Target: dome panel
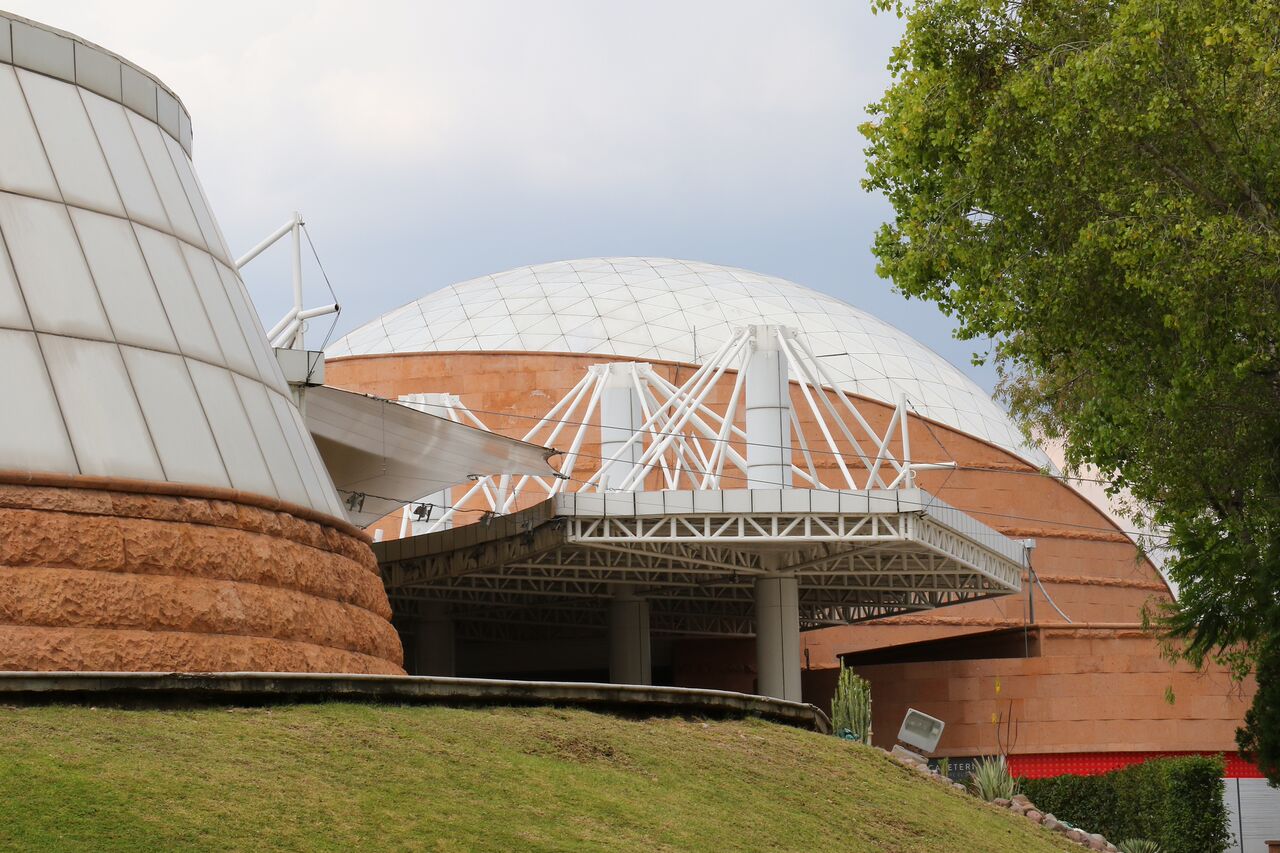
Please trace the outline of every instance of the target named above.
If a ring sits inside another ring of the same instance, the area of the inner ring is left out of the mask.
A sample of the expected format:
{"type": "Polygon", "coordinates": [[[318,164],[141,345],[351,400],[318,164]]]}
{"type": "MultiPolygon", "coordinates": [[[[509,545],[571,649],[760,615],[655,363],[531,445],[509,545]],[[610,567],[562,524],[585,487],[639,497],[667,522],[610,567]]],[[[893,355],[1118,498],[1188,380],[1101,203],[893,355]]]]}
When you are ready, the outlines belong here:
{"type": "Polygon", "coordinates": [[[1001,447],[1039,465],[1049,464],[1046,455],[1023,440],[1005,412],[958,369],[909,335],[839,300],[788,281],[730,267],[664,258],[594,258],[519,268],[463,282],[428,295],[353,331],[327,349],[328,357],[371,354],[523,349],[532,352],[569,352],[683,362],[709,357],[740,326],[761,323],[787,325],[800,331],[829,374],[845,390],[891,404],[904,393],[916,412],[1001,447]],[[462,305],[468,319],[485,318],[472,330],[451,318],[439,323],[446,306],[462,305]],[[391,316],[397,319],[393,333],[387,330],[391,316]]]}

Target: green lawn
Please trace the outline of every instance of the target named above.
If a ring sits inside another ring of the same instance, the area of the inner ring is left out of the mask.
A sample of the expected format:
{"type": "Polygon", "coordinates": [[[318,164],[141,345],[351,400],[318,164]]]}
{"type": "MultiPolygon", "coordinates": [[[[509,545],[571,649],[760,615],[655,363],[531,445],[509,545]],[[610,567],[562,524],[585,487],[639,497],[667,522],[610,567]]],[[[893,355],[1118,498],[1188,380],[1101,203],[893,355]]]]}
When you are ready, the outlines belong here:
{"type": "Polygon", "coordinates": [[[1079,850],[1036,827],[904,769],[878,752],[844,741],[758,721],[629,719],[577,710],[500,708],[482,709],[330,704],[248,709],[124,710],[77,707],[0,708],[0,846],[9,849],[176,850],[620,850],[1023,851],[1079,850]]]}

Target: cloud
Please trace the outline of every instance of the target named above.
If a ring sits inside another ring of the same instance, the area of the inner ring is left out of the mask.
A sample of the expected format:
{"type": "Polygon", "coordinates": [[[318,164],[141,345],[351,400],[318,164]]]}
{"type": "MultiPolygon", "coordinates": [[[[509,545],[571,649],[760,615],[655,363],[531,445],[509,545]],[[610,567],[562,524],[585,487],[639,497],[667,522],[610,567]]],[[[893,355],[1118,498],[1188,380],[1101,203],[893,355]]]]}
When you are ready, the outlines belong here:
{"type": "MultiPolygon", "coordinates": [[[[950,324],[930,305],[902,300],[876,277],[868,247],[874,227],[888,212],[884,202],[859,190],[863,164],[857,126],[889,80],[884,67],[902,25],[894,16],[873,16],[862,2],[656,1],[640,4],[568,0],[538,2],[338,2],[178,4],[159,0],[10,0],[11,10],[80,34],[150,69],[180,95],[193,115],[196,165],[232,247],[249,247],[297,208],[306,214],[346,310],[343,329],[455,280],[520,264],[599,254],[664,254],[752,267],[833,293],[896,323],[965,366],[972,346],[949,341],[950,324]]],[[[288,303],[285,260],[267,254],[245,273],[255,298],[269,321],[288,303]]]]}

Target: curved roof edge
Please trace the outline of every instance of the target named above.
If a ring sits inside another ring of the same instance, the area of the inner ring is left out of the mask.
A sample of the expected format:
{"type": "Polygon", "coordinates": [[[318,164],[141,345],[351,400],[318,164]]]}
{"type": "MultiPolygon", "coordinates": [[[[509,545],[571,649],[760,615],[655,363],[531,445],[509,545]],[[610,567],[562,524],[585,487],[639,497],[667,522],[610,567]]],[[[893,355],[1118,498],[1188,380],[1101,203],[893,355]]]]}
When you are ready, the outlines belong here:
{"type": "Polygon", "coordinates": [[[701,364],[738,326],[762,323],[787,325],[802,331],[832,384],[850,393],[888,403],[905,394],[917,414],[994,445],[1037,467],[1052,468],[1048,455],[1034,445],[990,395],[941,355],[900,329],[835,297],[787,280],[729,266],[653,257],[603,257],[562,261],[519,267],[447,286],[390,311],[352,331],[327,349],[329,356],[424,352],[511,351],[537,353],[566,352],[636,360],[701,364]]]}
{"type": "Polygon", "coordinates": [[[0,62],[72,83],[121,104],[156,123],[179,143],[190,157],[192,152],[193,134],[190,114],[178,96],[156,76],[117,54],[76,35],[0,9],[0,62]]]}

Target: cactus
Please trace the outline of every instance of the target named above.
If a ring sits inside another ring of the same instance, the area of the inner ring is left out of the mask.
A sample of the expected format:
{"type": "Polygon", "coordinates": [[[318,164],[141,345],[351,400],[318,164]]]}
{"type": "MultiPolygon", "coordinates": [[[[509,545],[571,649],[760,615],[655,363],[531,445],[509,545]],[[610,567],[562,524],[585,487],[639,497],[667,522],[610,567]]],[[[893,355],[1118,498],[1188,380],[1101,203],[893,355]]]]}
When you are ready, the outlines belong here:
{"type": "Polygon", "coordinates": [[[853,670],[846,667],[842,663],[835,693],[832,703],[832,719],[833,729],[838,735],[870,744],[872,733],[871,689],[869,682],[857,675],[853,670]]]}

